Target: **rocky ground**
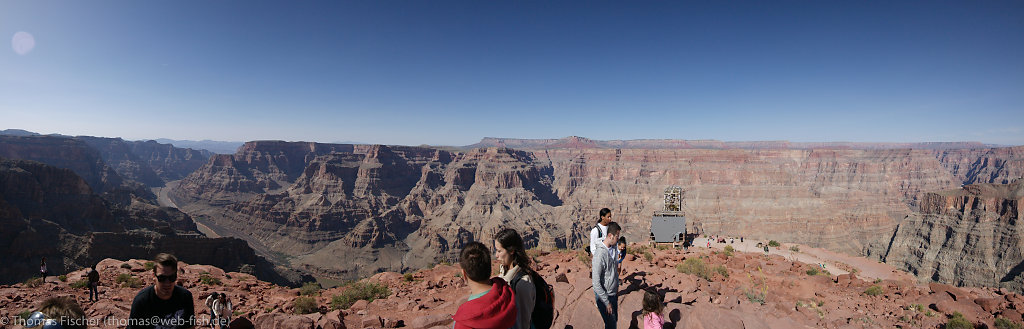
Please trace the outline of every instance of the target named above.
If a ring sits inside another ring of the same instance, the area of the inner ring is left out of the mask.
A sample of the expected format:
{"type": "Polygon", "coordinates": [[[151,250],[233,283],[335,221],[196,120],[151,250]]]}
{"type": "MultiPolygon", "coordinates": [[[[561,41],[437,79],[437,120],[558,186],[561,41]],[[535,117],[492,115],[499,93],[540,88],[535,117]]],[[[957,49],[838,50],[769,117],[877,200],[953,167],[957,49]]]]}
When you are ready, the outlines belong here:
{"type": "MultiPolygon", "coordinates": [[[[863,271],[855,265],[830,263],[832,267],[846,267],[852,274],[812,274],[817,265],[794,261],[787,246],[772,249],[773,254],[735,251],[730,255],[722,249],[725,244],[717,244],[712,248],[692,248],[687,251],[633,246],[622,267],[623,273],[619,296],[619,328],[638,327],[643,288],[653,287],[665,295],[665,318],[676,328],[933,328],[943,325],[954,312],[960,312],[970,321],[993,329],[997,317],[1021,323],[1024,297],[1008,291],[988,288],[961,288],[940,284],[919,284],[904,273],[885,280],[857,277],[860,272],[885,272],[879,268],[863,271]],[[676,267],[681,264],[698,269],[697,274],[681,273],[676,267]]],[[[451,317],[468,293],[457,265],[440,265],[406,275],[390,272],[380,273],[362,281],[386,284],[390,291],[388,298],[357,302],[347,309],[331,310],[331,299],[354,288],[350,285],[318,291],[312,298],[318,313],[295,315],[300,289],[290,289],[259,281],[247,274],[223,271],[211,266],[182,264],[178,283],[192,291],[199,320],[210,318],[202,300],[212,291],[227,292],[234,305],[235,317],[250,319],[259,328],[313,329],[362,328],[451,328],[451,317]]],[[[53,277],[34,288],[24,284],[0,287],[0,318],[7,320],[1,328],[21,328],[11,321],[19,314],[31,309],[48,296],[68,296],[77,300],[89,318],[99,322],[98,327],[117,327],[116,323],[102,320],[127,318],[132,298],[140,288],[122,287],[114,281],[124,274],[139,279],[144,286],[152,284],[153,279],[143,260],[122,260],[106,259],[98,265],[101,275],[101,301],[89,303],[87,288],[73,289],[70,284],[85,278],[86,270],[68,273],[65,282],[53,277]]],[[[563,250],[549,253],[533,253],[539,271],[556,290],[556,316],[554,328],[597,328],[600,321],[594,302],[589,275],[589,258],[580,252],[563,250]]]]}

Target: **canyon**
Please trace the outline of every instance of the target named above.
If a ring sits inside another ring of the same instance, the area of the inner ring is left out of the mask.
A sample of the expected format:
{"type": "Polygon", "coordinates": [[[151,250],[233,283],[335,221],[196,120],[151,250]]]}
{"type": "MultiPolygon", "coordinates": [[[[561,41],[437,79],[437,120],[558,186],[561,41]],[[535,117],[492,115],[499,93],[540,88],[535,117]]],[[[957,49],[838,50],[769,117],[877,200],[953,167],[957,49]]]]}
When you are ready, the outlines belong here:
{"type": "MultiPolygon", "coordinates": [[[[901,256],[894,234],[911,235],[910,223],[927,211],[931,193],[953,190],[972,184],[1011,184],[1024,175],[1024,147],[992,147],[976,143],[869,144],[708,143],[698,148],[690,141],[595,142],[578,136],[557,140],[504,142],[493,146],[489,140],[463,148],[443,148],[266,141],[247,142],[233,155],[212,155],[207,163],[180,181],[170,194],[182,210],[218,229],[220,235],[241,237],[279,263],[326,278],[342,280],[369,276],[382,271],[408,271],[457,258],[457,252],[467,241],[486,240],[502,227],[518,229],[531,248],[581,248],[600,208],[609,207],[631,241],[647,241],[650,214],[662,208],[662,191],[672,185],[684,187],[683,210],[699,232],[794,242],[891,262],[909,271],[938,265],[901,256]]],[[[999,286],[993,282],[955,272],[923,279],[955,284],[999,286]]],[[[1019,251],[996,254],[1000,264],[1018,264],[1023,260],[1019,251]]],[[[965,240],[942,246],[951,250],[979,248],[965,240]]],[[[970,258],[959,261],[991,265],[970,258]]],[[[1014,272],[1001,265],[992,270],[1014,272]]],[[[1005,239],[1020,240],[1019,235],[1009,235],[1005,239]]]]}

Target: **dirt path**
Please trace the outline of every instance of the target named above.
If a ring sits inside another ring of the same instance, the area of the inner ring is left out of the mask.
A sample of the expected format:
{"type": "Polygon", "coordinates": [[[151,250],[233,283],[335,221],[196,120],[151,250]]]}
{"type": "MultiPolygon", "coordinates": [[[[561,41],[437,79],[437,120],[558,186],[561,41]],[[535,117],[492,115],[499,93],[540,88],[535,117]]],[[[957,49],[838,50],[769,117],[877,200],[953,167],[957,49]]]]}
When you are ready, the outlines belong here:
{"type": "MultiPolygon", "coordinates": [[[[865,278],[889,280],[902,279],[916,281],[914,277],[887,264],[862,257],[856,257],[799,244],[784,243],[779,247],[769,247],[769,254],[782,256],[789,260],[813,265],[824,264],[824,268],[834,275],[850,273],[845,269],[853,268],[857,269],[856,276],[865,278]],[[797,246],[799,251],[794,251],[789,248],[797,246]]],[[[756,247],[758,242],[767,243],[763,241],[747,240],[741,243],[738,238],[733,239],[733,243],[728,243],[730,238],[726,238],[727,243],[711,243],[711,248],[722,250],[728,245],[732,245],[738,251],[758,253],[764,253],[763,248],[756,247]]],[[[694,240],[692,248],[707,248],[707,238],[699,237],[694,240]]]]}

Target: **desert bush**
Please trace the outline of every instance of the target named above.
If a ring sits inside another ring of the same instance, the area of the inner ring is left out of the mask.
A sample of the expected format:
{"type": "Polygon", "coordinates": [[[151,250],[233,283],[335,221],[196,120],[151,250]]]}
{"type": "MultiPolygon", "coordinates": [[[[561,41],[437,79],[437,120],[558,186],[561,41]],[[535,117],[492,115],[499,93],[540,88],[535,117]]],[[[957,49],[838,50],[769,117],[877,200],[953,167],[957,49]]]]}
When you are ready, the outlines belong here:
{"type": "Polygon", "coordinates": [[[127,263],[122,263],[120,266],[120,268],[127,269],[131,269],[131,265],[127,263]]]}
{"type": "Polygon", "coordinates": [[[1021,324],[1002,317],[998,317],[994,322],[995,328],[1000,329],[1020,329],[1024,328],[1021,324]]]}
{"type": "Polygon", "coordinates": [[[719,266],[714,267],[714,271],[720,275],[724,278],[728,278],[730,276],[726,267],[722,265],[717,265],[719,266]]]}
{"type": "Polygon", "coordinates": [[[954,312],[952,316],[949,320],[944,326],[945,329],[974,329],[975,327],[971,322],[964,318],[964,316],[959,312],[954,312]]]}
{"type": "Polygon", "coordinates": [[[806,272],[807,275],[812,276],[818,275],[820,272],[817,267],[814,268],[808,269],[806,272]]]}
{"type": "Polygon", "coordinates": [[[379,283],[356,282],[350,285],[340,294],[333,297],[330,304],[332,309],[347,309],[358,300],[366,300],[370,302],[376,299],[380,299],[387,298],[391,293],[390,289],[385,284],[379,283]]]}
{"type": "Polygon", "coordinates": [[[681,273],[689,274],[697,276],[709,281],[711,280],[711,272],[707,265],[701,259],[697,258],[687,258],[684,262],[677,265],[675,269],[681,273]]]}
{"type": "Polygon", "coordinates": [[[141,279],[133,277],[132,275],[126,273],[122,273],[117,276],[114,283],[121,285],[121,287],[134,288],[138,288],[142,287],[143,283],[141,279]]]}
{"type": "Polygon", "coordinates": [[[153,270],[155,267],[155,263],[151,261],[146,261],[148,262],[144,263],[144,268],[147,270],[153,270]]]}
{"type": "Polygon", "coordinates": [[[724,249],[724,254],[728,257],[732,257],[735,250],[731,245],[727,245],[724,249]]]}
{"type": "Polygon", "coordinates": [[[768,244],[771,247],[779,247],[780,245],[780,243],[775,240],[770,240],[768,244]]]}
{"type": "Polygon", "coordinates": [[[86,279],[81,279],[70,284],[69,286],[74,289],[79,289],[86,288],[88,285],[88,280],[86,279]]]}
{"type": "Polygon", "coordinates": [[[794,245],[793,247],[792,245],[789,249],[794,252],[798,252],[800,251],[799,247],[794,245]]]}
{"type": "Polygon", "coordinates": [[[750,302],[753,303],[761,304],[765,304],[765,295],[763,294],[750,292],[746,292],[745,294],[750,302]]]}
{"type": "Polygon", "coordinates": [[[407,282],[411,282],[414,281],[414,275],[411,273],[406,273],[403,275],[403,279],[407,282]]]}
{"type": "Polygon", "coordinates": [[[866,294],[870,296],[876,296],[880,295],[884,293],[884,291],[880,286],[876,285],[872,285],[871,287],[867,288],[864,292],[864,294],[866,294]]]}
{"type": "Polygon", "coordinates": [[[293,312],[296,314],[308,314],[313,313],[319,311],[319,308],[314,298],[306,296],[302,296],[295,299],[293,303],[293,312]]]}
{"type": "Polygon", "coordinates": [[[322,287],[316,282],[307,282],[299,289],[300,295],[305,296],[317,296],[322,287]]]}
{"type": "Polygon", "coordinates": [[[67,280],[67,275],[60,275],[59,277],[58,275],[58,279],[62,282],[66,282],[67,280]]]}
{"type": "Polygon", "coordinates": [[[653,260],[653,253],[650,251],[644,251],[643,255],[644,259],[648,262],[652,262],[653,260]]]}
{"type": "Polygon", "coordinates": [[[221,285],[221,281],[219,278],[213,277],[209,274],[208,273],[204,274],[201,274],[199,279],[202,284],[211,285],[221,285]]]}
{"type": "Polygon", "coordinates": [[[43,282],[42,278],[36,277],[34,278],[29,278],[22,284],[26,287],[34,288],[39,286],[43,284],[43,282]]]}

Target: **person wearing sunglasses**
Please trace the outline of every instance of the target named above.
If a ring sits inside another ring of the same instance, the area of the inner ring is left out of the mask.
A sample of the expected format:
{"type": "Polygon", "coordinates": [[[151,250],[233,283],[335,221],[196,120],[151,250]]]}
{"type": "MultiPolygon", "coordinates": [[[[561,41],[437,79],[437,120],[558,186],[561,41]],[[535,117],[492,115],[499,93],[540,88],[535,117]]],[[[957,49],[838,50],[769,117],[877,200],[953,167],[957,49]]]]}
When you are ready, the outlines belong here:
{"type": "Polygon", "coordinates": [[[24,327],[28,329],[87,329],[85,316],[84,312],[76,302],[72,299],[64,297],[53,297],[44,301],[40,306],[39,311],[34,312],[25,320],[24,327]]]}
{"type": "Polygon", "coordinates": [[[153,286],[142,289],[133,300],[127,329],[152,329],[191,328],[195,327],[195,319],[193,299],[192,293],[183,287],[176,285],[178,270],[178,261],[172,254],[160,253],[154,260],[155,265],[153,271],[156,282],[153,286]]]}

